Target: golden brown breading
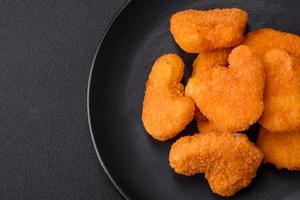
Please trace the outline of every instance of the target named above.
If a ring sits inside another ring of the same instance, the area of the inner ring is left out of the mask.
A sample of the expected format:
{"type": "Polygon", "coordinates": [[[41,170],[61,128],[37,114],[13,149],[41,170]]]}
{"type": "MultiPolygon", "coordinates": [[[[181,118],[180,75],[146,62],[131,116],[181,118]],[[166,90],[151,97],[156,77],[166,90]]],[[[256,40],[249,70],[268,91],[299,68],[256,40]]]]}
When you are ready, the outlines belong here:
{"type": "Polygon", "coordinates": [[[256,172],[263,158],[263,154],[261,152],[253,143],[249,141],[246,135],[237,133],[230,133],[211,132],[204,134],[198,134],[191,136],[186,136],[179,139],[172,145],[169,157],[170,165],[177,173],[189,176],[199,173],[205,173],[205,176],[213,192],[223,196],[231,196],[243,188],[248,186],[256,175],[256,172]]]}
{"type": "Polygon", "coordinates": [[[202,52],[198,55],[193,64],[193,70],[191,78],[193,77],[197,77],[201,76],[203,72],[210,70],[211,68],[223,66],[227,66],[228,64],[228,58],[232,50],[231,48],[227,48],[225,49],[221,49],[209,51],[202,52]]]}
{"type": "Polygon", "coordinates": [[[246,11],[236,8],[229,8],[227,9],[217,9],[205,11],[201,10],[187,10],[178,12],[172,15],[170,22],[170,30],[176,42],[181,48],[187,52],[192,53],[198,53],[204,51],[222,48],[232,47],[238,45],[243,41],[244,37],[245,28],[248,20],[248,15],[246,11]]]}
{"type": "Polygon", "coordinates": [[[214,131],[219,131],[216,126],[205,117],[199,110],[200,109],[196,109],[194,118],[196,121],[198,130],[201,134],[214,131]]]}
{"type": "MultiPolygon", "coordinates": [[[[208,70],[209,70],[214,67],[216,67],[228,65],[228,58],[231,51],[231,50],[232,49],[229,48],[225,49],[221,49],[203,52],[198,55],[193,64],[193,69],[192,76],[190,77],[187,85],[188,85],[185,91],[186,96],[189,96],[193,98],[193,93],[195,89],[194,86],[195,86],[197,90],[197,85],[193,84],[193,79],[198,79],[198,77],[208,70]]],[[[196,109],[194,118],[196,119],[198,129],[200,133],[203,133],[208,131],[217,130],[217,127],[204,116],[199,110],[200,109],[196,109]]]]}
{"type": "MultiPolygon", "coordinates": [[[[228,60],[229,64],[228,68],[224,66],[212,67],[211,69],[201,72],[201,76],[194,77],[190,78],[187,85],[185,95],[193,98],[197,106],[204,115],[220,130],[231,132],[241,131],[249,128],[249,126],[255,123],[261,115],[263,110],[263,93],[265,81],[264,67],[256,56],[252,52],[250,48],[244,45],[242,45],[232,50],[228,60]]],[[[224,55],[226,55],[226,50],[224,55]]]]}
{"type": "Polygon", "coordinates": [[[266,84],[265,88],[264,101],[265,107],[262,115],[259,122],[262,126],[270,131],[276,132],[281,131],[291,131],[300,130],[300,59],[290,55],[286,51],[279,49],[271,49],[266,52],[263,58],[263,62],[265,66],[266,76],[266,84]]]}
{"type": "Polygon", "coordinates": [[[265,162],[274,164],[278,169],[286,168],[290,170],[300,170],[300,131],[290,132],[271,132],[263,128],[261,128],[257,141],[257,144],[264,154],[264,160],[265,162]]]}
{"type": "Polygon", "coordinates": [[[285,50],[291,54],[300,57],[300,37],[297,35],[292,34],[279,31],[269,28],[263,28],[253,32],[251,32],[247,34],[244,42],[242,43],[250,47],[254,52],[260,56],[264,56],[262,55],[268,50],[274,48],[279,48],[285,50]]]}
{"type": "Polygon", "coordinates": [[[183,95],[184,86],[180,82],[183,75],[184,64],[181,58],[174,54],[167,54],[157,59],[153,66],[148,78],[143,105],[142,120],[145,128],[148,133],[156,139],[163,141],[172,138],[185,128],[186,125],[193,119],[195,107],[192,99],[183,95]]]}

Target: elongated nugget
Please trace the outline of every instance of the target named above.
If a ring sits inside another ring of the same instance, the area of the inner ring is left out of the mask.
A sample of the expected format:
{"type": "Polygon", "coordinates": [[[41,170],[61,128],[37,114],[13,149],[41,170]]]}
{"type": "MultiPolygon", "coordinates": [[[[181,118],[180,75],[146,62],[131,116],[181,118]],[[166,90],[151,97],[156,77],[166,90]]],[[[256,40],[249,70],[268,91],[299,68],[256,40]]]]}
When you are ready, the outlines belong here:
{"type": "Polygon", "coordinates": [[[223,196],[231,196],[243,188],[248,186],[256,175],[256,172],[263,158],[263,154],[261,152],[253,143],[249,141],[246,135],[235,133],[224,133],[210,132],[203,134],[198,134],[191,136],[186,136],[181,138],[174,143],[171,148],[169,157],[170,165],[177,173],[189,176],[199,173],[205,173],[205,176],[213,192],[223,196]]]}
{"type": "Polygon", "coordinates": [[[158,140],[164,141],[173,137],[183,130],[188,123],[193,119],[195,107],[192,99],[183,95],[184,86],[180,82],[183,75],[184,64],[181,58],[174,54],[167,54],[157,59],[152,68],[147,82],[144,100],[143,104],[142,119],[146,131],[153,137],[158,140]]]}
{"type": "MultiPolygon", "coordinates": [[[[197,90],[197,85],[193,83],[193,79],[198,79],[202,74],[211,69],[215,67],[223,66],[228,65],[228,58],[231,51],[231,50],[232,49],[229,48],[225,49],[221,49],[203,52],[198,55],[193,64],[193,68],[192,75],[189,80],[187,85],[188,85],[186,89],[185,94],[193,98],[194,92],[194,90],[197,90]],[[193,87],[195,86],[196,88],[193,87]]],[[[194,118],[196,119],[198,129],[200,133],[204,133],[208,131],[217,130],[217,127],[211,122],[201,113],[199,109],[196,109],[194,118]]]]}
{"type": "Polygon", "coordinates": [[[170,20],[170,30],[177,44],[184,50],[189,53],[198,53],[204,51],[216,49],[221,48],[232,47],[238,45],[242,42],[244,38],[244,34],[246,26],[248,19],[248,15],[246,11],[240,9],[234,8],[230,8],[226,9],[217,9],[205,11],[201,10],[187,10],[175,13],[170,20]]]}
{"type": "MultiPolygon", "coordinates": [[[[264,107],[263,104],[263,95],[265,80],[264,68],[257,57],[254,55],[249,47],[242,45],[233,49],[228,59],[229,65],[228,67],[221,65],[205,71],[198,76],[189,79],[186,89],[186,95],[194,99],[197,106],[200,110],[208,119],[210,121],[216,125],[218,129],[230,132],[242,131],[247,129],[258,120],[262,113],[264,107]]],[[[227,53],[225,50],[224,56],[225,58],[227,53]]]]}
{"type": "Polygon", "coordinates": [[[265,66],[266,76],[266,84],[265,88],[264,101],[265,107],[262,115],[259,122],[263,127],[269,130],[274,132],[283,131],[291,131],[300,130],[300,59],[290,55],[286,51],[279,49],[271,49],[266,52],[263,58],[263,62],[265,66]]]}
{"type": "Polygon", "coordinates": [[[265,162],[274,164],[278,169],[286,168],[290,170],[300,170],[300,131],[290,132],[271,132],[263,128],[261,128],[257,141],[257,144],[264,154],[264,160],[265,162]]]}
{"type": "Polygon", "coordinates": [[[278,48],[282,49],[295,56],[296,56],[300,57],[300,37],[297,35],[289,33],[287,33],[279,31],[269,28],[264,28],[258,30],[254,32],[251,32],[247,34],[244,42],[242,43],[248,46],[257,54],[262,57],[265,52],[270,49],[274,48],[278,48]]]}

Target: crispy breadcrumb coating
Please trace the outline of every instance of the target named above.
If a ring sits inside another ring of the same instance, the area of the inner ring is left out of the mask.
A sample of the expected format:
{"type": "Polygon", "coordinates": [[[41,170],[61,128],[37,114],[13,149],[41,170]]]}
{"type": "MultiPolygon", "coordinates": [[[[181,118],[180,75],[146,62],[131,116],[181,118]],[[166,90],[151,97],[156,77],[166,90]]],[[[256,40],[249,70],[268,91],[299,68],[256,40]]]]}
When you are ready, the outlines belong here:
{"type": "Polygon", "coordinates": [[[184,96],[184,87],[180,82],[183,75],[184,64],[181,58],[174,54],[167,54],[157,59],[153,66],[146,84],[146,90],[143,104],[142,119],[146,131],[155,139],[163,141],[171,138],[175,136],[184,129],[187,124],[193,119],[195,107],[192,99],[184,96]]]}
{"type": "Polygon", "coordinates": [[[248,15],[246,11],[236,8],[229,8],[225,9],[217,9],[205,11],[201,10],[187,10],[178,12],[173,14],[170,20],[170,30],[177,44],[184,50],[189,53],[198,53],[204,51],[222,48],[232,47],[240,44],[244,39],[244,34],[246,26],[248,19],[248,15]]]}
{"type": "Polygon", "coordinates": [[[223,196],[231,196],[243,188],[248,186],[256,175],[256,172],[263,158],[263,154],[253,143],[249,141],[246,135],[237,133],[230,133],[211,132],[203,134],[198,134],[191,136],[186,136],[179,139],[172,145],[169,157],[170,166],[178,173],[183,175],[190,176],[199,173],[205,173],[205,176],[213,192],[223,196]]]}
{"type": "Polygon", "coordinates": [[[204,72],[209,70],[214,67],[227,66],[228,64],[228,58],[232,50],[231,48],[227,48],[225,49],[221,49],[209,51],[202,52],[198,55],[193,64],[193,70],[191,78],[194,77],[198,78],[197,77],[201,76],[204,72]]]}
{"type": "MultiPolygon", "coordinates": [[[[265,80],[264,67],[256,56],[249,47],[242,45],[233,49],[228,59],[229,65],[228,67],[224,66],[211,67],[211,69],[201,71],[201,75],[189,79],[186,89],[186,95],[194,99],[197,106],[200,110],[207,118],[211,122],[220,130],[231,132],[235,132],[248,129],[250,125],[254,124],[258,120],[262,113],[263,109],[263,95],[265,80]]],[[[228,51],[225,50],[222,54],[225,58],[228,51]]],[[[205,66],[204,68],[208,69],[209,67],[205,66]]],[[[201,54],[199,59],[201,60],[201,54]]]]}
{"type": "Polygon", "coordinates": [[[262,115],[259,122],[262,126],[270,131],[276,132],[281,131],[291,131],[300,130],[300,59],[290,55],[286,51],[279,49],[271,49],[264,54],[263,61],[265,67],[266,75],[266,84],[265,88],[264,101],[265,107],[262,115]]]}
{"type": "Polygon", "coordinates": [[[291,170],[300,170],[300,131],[288,132],[271,132],[261,127],[257,142],[257,144],[264,154],[264,162],[273,164],[279,169],[285,168],[291,170]]]}
{"type": "Polygon", "coordinates": [[[199,110],[200,109],[196,109],[195,112],[194,118],[196,121],[198,130],[201,134],[214,131],[219,131],[216,126],[205,117],[199,110]]]}
{"type": "Polygon", "coordinates": [[[263,28],[253,32],[251,32],[247,34],[244,42],[242,43],[250,47],[257,55],[262,56],[268,50],[274,48],[278,48],[282,49],[295,56],[296,56],[300,57],[300,36],[289,33],[279,31],[269,28],[263,28]]]}

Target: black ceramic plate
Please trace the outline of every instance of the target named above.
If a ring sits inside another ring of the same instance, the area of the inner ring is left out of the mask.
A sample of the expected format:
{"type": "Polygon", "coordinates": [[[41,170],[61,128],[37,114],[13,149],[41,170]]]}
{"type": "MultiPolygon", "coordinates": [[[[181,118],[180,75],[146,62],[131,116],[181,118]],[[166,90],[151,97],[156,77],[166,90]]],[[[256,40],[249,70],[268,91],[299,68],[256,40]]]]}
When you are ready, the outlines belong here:
{"type": "MultiPolygon", "coordinates": [[[[89,117],[93,140],[101,163],[112,181],[126,199],[136,200],[176,200],[223,199],[211,192],[207,183],[203,176],[186,177],[175,174],[168,164],[168,157],[170,146],[176,139],[166,142],[159,142],[154,140],[146,134],[141,121],[141,114],[145,85],[148,74],[155,59],[165,53],[176,53],[183,57],[186,63],[185,82],[191,71],[191,64],[196,55],[183,53],[174,42],[169,31],[169,18],[172,13],[186,9],[208,9],[230,7],[238,7],[247,10],[249,14],[249,30],[254,30],[263,27],[271,27],[293,33],[300,34],[300,2],[295,0],[253,0],[249,1],[241,0],[158,0],[144,1],[136,0],[127,4],[111,25],[97,52],[91,73],[88,98],[89,117]]],[[[300,199],[300,173],[283,170],[276,170],[273,166],[264,165],[259,170],[256,178],[250,186],[237,194],[233,199],[300,199]]],[[[193,123],[181,135],[195,133],[195,127],[193,123]]],[[[255,139],[255,127],[249,134],[255,139]]]]}

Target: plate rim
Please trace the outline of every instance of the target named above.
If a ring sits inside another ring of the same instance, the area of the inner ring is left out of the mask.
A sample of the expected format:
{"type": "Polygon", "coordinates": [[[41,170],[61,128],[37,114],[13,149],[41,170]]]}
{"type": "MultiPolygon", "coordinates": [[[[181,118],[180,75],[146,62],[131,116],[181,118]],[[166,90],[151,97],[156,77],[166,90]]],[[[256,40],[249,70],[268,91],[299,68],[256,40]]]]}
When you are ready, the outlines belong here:
{"type": "Polygon", "coordinates": [[[127,0],[126,2],[122,4],[120,8],[117,10],[107,26],[104,32],[100,38],[97,43],[97,48],[93,58],[89,73],[87,89],[87,100],[86,98],[87,104],[87,113],[89,128],[90,135],[98,160],[109,179],[122,197],[126,200],[131,200],[114,179],[110,173],[107,169],[102,159],[97,146],[95,139],[91,121],[90,102],[90,90],[93,72],[95,67],[96,60],[99,54],[99,51],[109,31],[116,20],[120,15],[128,6],[132,1],[133,0],[127,0]]]}

